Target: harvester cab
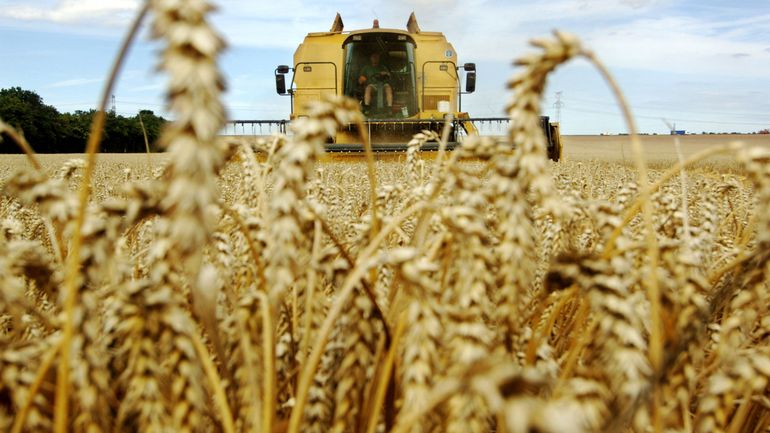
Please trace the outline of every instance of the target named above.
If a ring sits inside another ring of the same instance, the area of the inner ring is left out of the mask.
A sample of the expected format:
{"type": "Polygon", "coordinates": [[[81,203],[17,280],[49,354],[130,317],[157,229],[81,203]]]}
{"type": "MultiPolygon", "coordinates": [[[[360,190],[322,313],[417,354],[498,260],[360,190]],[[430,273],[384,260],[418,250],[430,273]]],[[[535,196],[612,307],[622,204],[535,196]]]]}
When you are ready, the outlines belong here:
{"type": "Polygon", "coordinates": [[[403,150],[413,135],[423,130],[443,131],[445,123],[449,122],[450,148],[463,140],[463,136],[478,133],[477,121],[495,122],[508,122],[505,118],[472,119],[467,112],[462,112],[462,96],[474,92],[476,83],[476,65],[472,63],[460,64],[455,50],[442,33],[421,31],[413,12],[409,18],[405,30],[380,28],[376,19],[372,28],[345,32],[341,17],[338,13],[329,32],[309,33],[295,51],[293,66],[281,65],[275,69],[276,89],[279,94],[289,96],[291,100],[291,120],[304,116],[307,103],[319,100],[325,95],[346,95],[358,100],[366,117],[365,131],[359,131],[353,126],[338,132],[335,137],[329,137],[328,150],[361,151],[361,133],[366,134],[376,150],[403,150]],[[286,79],[291,72],[291,81],[286,79]]]}

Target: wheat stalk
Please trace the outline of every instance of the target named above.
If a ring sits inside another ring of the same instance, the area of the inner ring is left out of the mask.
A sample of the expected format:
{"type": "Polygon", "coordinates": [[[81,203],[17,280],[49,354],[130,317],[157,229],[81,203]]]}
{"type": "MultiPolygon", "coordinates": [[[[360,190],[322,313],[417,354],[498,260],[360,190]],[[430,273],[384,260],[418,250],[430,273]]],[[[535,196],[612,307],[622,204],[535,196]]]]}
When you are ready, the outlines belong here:
{"type": "Polygon", "coordinates": [[[768,304],[770,193],[767,150],[724,144],[657,168],[644,165],[635,136],[636,167],[604,161],[548,161],[540,124],[540,99],[548,74],[568,60],[582,56],[594,63],[623,103],[623,96],[603,65],[575,37],[562,33],[534,42],[536,50],[517,61],[521,68],[512,80],[511,129],[507,140],[471,136],[449,154],[445,148],[448,131],[419,133],[409,142],[405,163],[368,159],[367,165],[323,159],[323,145],[338,129],[361,120],[355,101],[327,98],[309,107],[310,116],[293,122],[291,135],[249,142],[217,138],[225,117],[221,96],[224,87],[217,63],[224,43],[207,20],[213,7],[205,1],[152,0],[144,6],[153,14],[153,35],[163,42],[160,67],[169,73],[168,101],[176,119],[160,140],[170,152],[131,162],[126,157],[94,159],[100,126],[97,121],[85,159],[28,155],[28,169],[0,168],[0,430],[25,431],[355,432],[503,431],[517,432],[766,431],[770,423],[767,398],[770,369],[768,304]],[[726,167],[701,163],[706,157],[735,153],[739,163],[726,167]],[[437,162],[426,166],[421,144],[439,139],[437,162]],[[149,158],[156,168],[152,174],[140,165],[149,158]]]}

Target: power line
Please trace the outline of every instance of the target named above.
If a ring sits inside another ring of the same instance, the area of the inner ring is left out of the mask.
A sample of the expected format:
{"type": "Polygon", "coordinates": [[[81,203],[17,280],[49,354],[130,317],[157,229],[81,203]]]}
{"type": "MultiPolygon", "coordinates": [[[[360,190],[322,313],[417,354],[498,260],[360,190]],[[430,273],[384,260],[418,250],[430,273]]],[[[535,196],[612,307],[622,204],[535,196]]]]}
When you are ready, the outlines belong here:
{"type": "Polygon", "coordinates": [[[70,106],[81,105],[92,106],[94,105],[93,101],[88,101],[90,102],[81,102],[61,103],[53,103],[50,105],[57,106],[70,106]]]}
{"type": "MultiPolygon", "coordinates": [[[[667,111],[671,111],[683,113],[704,114],[714,114],[726,116],[765,116],[770,118],[770,114],[766,114],[754,112],[738,111],[724,111],[672,108],[666,105],[642,104],[637,104],[631,103],[629,107],[633,110],[644,110],[667,111]]],[[[569,100],[595,105],[600,105],[604,107],[613,107],[618,105],[615,101],[600,100],[594,99],[575,97],[571,96],[569,100]]]]}
{"type": "Polygon", "coordinates": [[[147,102],[136,101],[126,100],[120,99],[121,103],[125,104],[134,105],[146,106],[161,107],[166,107],[164,106],[166,105],[147,102]]]}

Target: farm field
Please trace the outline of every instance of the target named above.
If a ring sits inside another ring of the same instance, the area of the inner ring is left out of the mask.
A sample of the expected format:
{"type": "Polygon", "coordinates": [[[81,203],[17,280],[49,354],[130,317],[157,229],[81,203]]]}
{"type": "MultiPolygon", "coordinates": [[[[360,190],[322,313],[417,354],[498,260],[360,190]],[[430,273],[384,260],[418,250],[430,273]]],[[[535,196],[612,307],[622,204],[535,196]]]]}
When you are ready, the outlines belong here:
{"type": "Polygon", "coordinates": [[[724,159],[676,168],[668,137],[647,139],[650,168],[619,152],[620,137],[567,138],[564,162],[549,162],[540,131],[540,103],[547,75],[563,62],[579,56],[604,69],[576,37],[560,32],[533,42],[534,51],[515,62],[521,69],[512,80],[511,132],[515,147],[487,138],[471,137],[450,154],[425,155],[420,145],[440,138],[436,132],[417,133],[397,159],[324,160],[323,143],[338,130],[363,123],[358,100],[330,95],[306,105],[306,115],[291,123],[292,135],[271,140],[223,140],[217,135],[225,123],[218,55],[225,45],[205,19],[212,8],[205,2],[147,2],[154,36],[164,41],[160,65],[169,74],[168,103],[178,120],[166,128],[161,139],[170,149],[163,155],[100,155],[94,168],[83,163],[83,155],[2,156],[0,166],[0,432],[401,433],[768,432],[770,420],[770,149],[765,142],[736,144],[685,137],[682,151],[690,156],[705,148],[721,149],[724,159]]]}
{"type": "MultiPolygon", "coordinates": [[[[566,161],[623,162],[624,155],[626,164],[633,164],[633,154],[628,136],[592,135],[577,136],[573,135],[562,136],[564,148],[563,157],[566,161]]],[[[732,142],[740,142],[749,146],[770,147],[770,135],[745,134],[741,135],[728,135],[692,135],[678,136],[684,158],[709,148],[728,144],[732,142]]],[[[674,142],[674,136],[664,135],[640,135],[647,162],[654,166],[664,167],[675,163],[678,159],[674,142]]],[[[134,175],[148,173],[148,156],[144,154],[100,154],[99,158],[101,162],[96,171],[114,174],[114,167],[131,169],[134,175]]],[[[0,179],[10,173],[15,168],[29,165],[24,155],[7,154],[0,157],[0,179]]],[[[37,156],[49,170],[55,171],[66,161],[72,159],[81,159],[85,156],[78,154],[43,154],[37,156]]],[[[716,165],[734,166],[734,156],[729,154],[712,156],[704,162],[712,162],[716,165]]],[[[149,159],[149,166],[156,167],[161,165],[168,159],[166,154],[150,154],[149,159]]],[[[383,159],[404,162],[404,154],[388,158],[384,154],[379,157],[383,159]]],[[[240,136],[234,136],[227,139],[248,142],[254,138],[240,136]]],[[[362,156],[354,160],[363,161],[362,156]]],[[[270,137],[259,137],[266,140],[270,137]]]]}
{"type": "MultiPolygon", "coordinates": [[[[421,410],[420,429],[491,429],[498,421],[514,427],[523,422],[539,431],[564,431],[564,422],[577,423],[573,431],[602,431],[608,415],[638,400],[634,422],[644,426],[653,415],[668,429],[693,423],[701,433],[734,422],[739,407],[725,399],[730,395],[763,395],[766,385],[764,365],[770,358],[764,338],[767,285],[764,238],[768,184],[765,153],[745,153],[746,167],[733,162],[705,163],[662,184],[651,197],[652,228],[662,253],[657,264],[665,383],[656,387],[662,401],[646,400],[655,380],[647,353],[654,323],[644,278],[650,266],[643,218],[636,216],[621,230],[622,219],[639,199],[636,170],[615,158],[595,159],[596,145],[616,146],[618,138],[599,137],[589,142],[567,140],[566,161],[546,164],[538,182],[554,186],[545,196],[527,201],[503,168],[514,155],[503,151],[491,160],[481,148],[470,147],[477,159],[449,164],[438,195],[430,197],[436,162],[413,152],[407,159],[375,162],[376,208],[381,230],[391,232],[372,250],[372,213],[367,169],[364,161],[285,164],[292,152],[287,144],[270,159],[254,159],[249,147],[240,146],[216,182],[223,200],[211,229],[212,243],[199,251],[203,268],[214,278],[206,289],[188,285],[139,289],[136,283],[152,284],[154,272],[172,272],[184,281],[189,267],[157,268],[183,258],[157,257],[153,246],[166,235],[163,220],[136,218],[159,204],[158,176],[174,155],[101,154],[94,175],[93,203],[106,207],[89,217],[120,229],[104,239],[85,238],[94,273],[82,289],[76,344],[88,349],[73,360],[88,374],[72,382],[81,402],[93,391],[113,396],[76,409],[82,413],[135,412],[138,425],[184,422],[142,417],[143,406],[153,404],[151,395],[134,396],[140,377],[129,354],[136,349],[158,372],[141,380],[186,381],[186,394],[171,394],[167,404],[183,405],[204,431],[212,431],[225,415],[242,424],[268,400],[261,391],[265,373],[249,380],[246,368],[264,369],[270,355],[275,357],[274,422],[285,427],[297,397],[298,371],[319,347],[315,378],[307,387],[302,431],[325,431],[348,424],[354,413],[375,424],[395,422],[400,431],[408,431],[402,418],[421,410]],[[387,360],[382,350],[386,334],[394,347],[396,400],[383,401],[383,411],[401,409],[396,419],[372,418],[378,412],[362,403],[375,399],[387,360]],[[466,368],[478,369],[468,380],[487,380],[496,386],[447,395],[434,409],[421,405],[466,368]],[[200,356],[211,356],[232,415],[222,414],[200,361],[200,356]],[[275,334],[263,333],[259,294],[274,290],[284,291],[273,315],[275,334]],[[503,385],[497,381],[524,381],[526,389],[504,397],[504,407],[495,409],[491,402],[503,385]],[[425,217],[403,215],[419,203],[433,203],[425,217]],[[528,412],[524,419],[491,421],[494,409],[506,416],[528,412]],[[181,374],[163,358],[169,356],[186,366],[181,374]],[[268,338],[273,340],[275,355],[261,353],[268,338]],[[352,277],[374,258],[372,273],[352,277]],[[331,329],[323,326],[330,313],[340,315],[331,329]],[[338,305],[340,293],[349,290],[350,301],[338,305]],[[169,297],[159,305],[149,297],[163,295],[169,297]],[[696,410],[683,419],[680,413],[691,406],[696,410]],[[302,209],[310,213],[294,214],[280,209],[302,209]],[[214,303],[202,310],[196,308],[204,300],[214,303]],[[129,209],[147,209],[132,218],[129,209]],[[302,172],[301,183],[288,182],[302,172]]],[[[0,388],[14,399],[0,411],[0,426],[10,426],[46,350],[60,339],[45,327],[54,323],[66,240],[73,196],[83,172],[80,155],[37,155],[50,179],[10,176],[23,167],[29,177],[33,170],[22,155],[5,155],[0,166],[3,283],[24,288],[25,303],[13,304],[7,294],[0,298],[5,329],[0,335],[0,365],[5,373],[0,388]]],[[[31,431],[50,428],[53,396],[40,394],[25,423],[31,431]]],[[[672,160],[656,160],[649,179],[659,180],[672,160]]],[[[690,141],[683,147],[688,155],[710,144],[690,141]]],[[[134,431],[128,420],[116,419],[121,431],[134,431]]],[[[761,400],[750,409],[763,416],[761,400]]]]}
{"type": "MultiPolygon", "coordinates": [[[[640,138],[645,150],[645,157],[651,164],[664,164],[670,161],[676,161],[678,157],[676,152],[675,139],[679,139],[682,152],[685,158],[710,147],[722,145],[732,142],[739,141],[752,146],[770,147],[770,135],[740,134],[716,134],[712,135],[686,135],[682,136],[660,135],[641,135],[640,138]]],[[[633,154],[628,136],[608,135],[566,135],[562,137],[564,147],[563,156],[571,160],[589,160],[622,161],[625,155],[626,162],[633,159],[633,154]]],[[[733,157],[730,156],[717,156],[712,160],[727,162],[733,157]]]]}

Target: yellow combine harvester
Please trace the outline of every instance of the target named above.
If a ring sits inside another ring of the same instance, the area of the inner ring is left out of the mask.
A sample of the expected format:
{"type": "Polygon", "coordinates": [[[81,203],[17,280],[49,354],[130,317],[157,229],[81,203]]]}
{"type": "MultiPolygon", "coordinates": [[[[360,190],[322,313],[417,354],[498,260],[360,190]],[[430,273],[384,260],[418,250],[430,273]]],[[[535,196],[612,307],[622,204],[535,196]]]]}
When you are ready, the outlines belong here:
{"type": "MultiPolygon", "coordinates": [[[[471,118],[468,113],[462,111],[462,96],[474,92],[476,81],[476,68],[474,63],[459,64],[456,51],[441,32],[421,31],[413,13],[409,17],[405,30],[380,28],[376,19],[371,29],[344,31],[341,17],[338,13],[329,32],[309,33],[294,53],[294,66],[280,65],[275,71],[277,93],[291,97],[291,120],[306,115],[304,109],[308,102],[320,100],[323,95],[347,95],[360,101],[367,120],[364,127],[376,151],[403,150],[413,134],[426,129],[441,132],[451,114],[450,147],[460,143],[464,135],[479,133],[478,125],[507,122],[507,118],[471,118]],[[286,75],[293,71],[288,87],[286,75]]],[[[328,151],[358,151],[362,149],[359,132],[352,126],[329,139],[328,151]]],[[[549,122],[547,117],[542,117],[542,126],[549,145],[549,156],[557,161],[561,154],[558,125],[549,122]]],[[[275,122],[271,121],[233,121],[237,122],[275,122]]]]}

